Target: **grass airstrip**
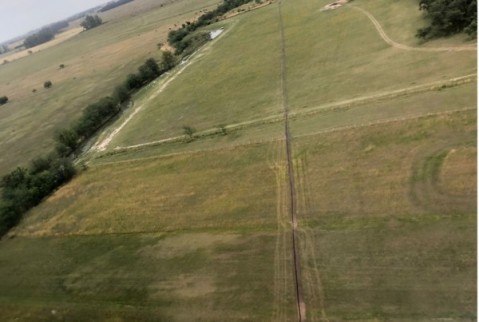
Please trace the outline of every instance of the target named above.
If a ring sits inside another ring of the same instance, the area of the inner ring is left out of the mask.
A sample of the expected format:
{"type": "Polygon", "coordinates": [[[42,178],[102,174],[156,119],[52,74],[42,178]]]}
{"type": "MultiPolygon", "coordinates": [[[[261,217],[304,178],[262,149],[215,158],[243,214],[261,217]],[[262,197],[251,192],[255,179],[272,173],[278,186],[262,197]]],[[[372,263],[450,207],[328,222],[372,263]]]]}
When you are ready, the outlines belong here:
{"type": "MultiPolygon", "coordinates": [[[[9,320],[34,321],[148,321],[291,321],[297,319],[293,272],[287,164],[284,137],[283,101],[290,107],[302,288],[308,321],[426,321],[437,320],[472,321],[476,319],[476,127],[476,51],[470,50],[471,42],[459,37],[420,44],[410,35],[423,23],[414,0],[379,5],[373,0],[358,0],[332,11],[319,11],[328,1],[286,0],[217,23],[226,31],[166,77],[138,94],[132,107],[98,138],[99,143],[121,126],[103,152],[93,149],[84,157],[88,168],[35,209],[0,244],[0,315],[9,320]],[[357,8],[365,10],[377,20],[388,37],[406,48],[387,43],[369,16],[357,8]],[[199,137],[188,143],[182,137],[184,125],[196,128],[199,137]],[[285,54],[286,73],[282,75],[282,49],[285,54]],[[281,41],[280,28],[284,28],[285,42],[281,41]]],[[[135,17],[155,15],[155,10],[135,17]]]]}

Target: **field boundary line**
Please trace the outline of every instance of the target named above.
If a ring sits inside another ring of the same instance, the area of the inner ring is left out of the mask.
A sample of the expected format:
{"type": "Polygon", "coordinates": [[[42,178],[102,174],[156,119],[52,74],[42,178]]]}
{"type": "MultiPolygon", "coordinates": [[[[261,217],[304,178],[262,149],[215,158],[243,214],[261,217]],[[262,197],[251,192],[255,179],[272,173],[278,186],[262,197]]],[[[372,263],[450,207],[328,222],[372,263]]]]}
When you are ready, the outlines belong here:
{"type": "Polygon", "coordinates": [[[289,113],[287,83],[286,52],[284,26],[282,11],[282,0],[278,4],[279,25],[281,49],[280,53],[281,69],[280,85],[281,93],[281,102],[284,113],[284,137],[286,152],[286,160],[289,188],[289,196],[291,224],[292,251],[293,259],[293,267],[294,273],[298,320],[300,322],[306,321],[306,305],[303,296],[303,290],[301,272],[301,259],[299,251],[299,241],[297,232],[298,228],[297,213],[297,197],[293,158],[291,138],[291,133],[289,123],[289,113]]]}
{"type": "Polygon", "coordinates": [[[312,115],[323,111],[343,108],[347,108],[365,104],[372,101],[387,99],[392,99],[403,96],[422,93],[439,90],[444,88],[445,89],[470,83],[476,80],[477,73],[473,73],[444,80],[435,81],[418,85],[406,87],[399,89],[381,92],[379,93],[368,95],[325,104],[303,109],[302,111],[291,112],[292,116],[312,115]]]}
{"type": "MultiPolygon", "coordinates": [[[[326,111],[353,107],[365,104],[372,101],[391,99],[403,96],[448,88],[458,86],[472,82],[476,79],[477,74],[467,74],[469,75],[460,76],[449,79],[422,84],[365,96],[320,105],[289,113],[289,118],[297,118],[317,114],[326,111]]],[[[268,124],[278,123],[283,121],[283,114],[278,114],[263,118],[251,120],[234,124],[227,125],[224,129],[232,131],[268,124]]],[[[186,135],[182,135],[144,143],[121,147],[116,147],[113,151],[120,152],[171,143],[175,143],[187,139],[186,135]]],[[[197,133],[197,137],[202,137],[216,135],[222,131],[218,128],[210,128],[197,133]]]]}
{"type": "MultiPolygon", "coordinates": [[[[103,166],[122,163],[134,162],[138,162],[147,160],[151,160],[167,158],[178,156],[187,155],[201,154],[209,152],[234,150],[238,148],[251,146],[258,145],[267,144],[285,140],[282,136],[281,138],[267,139],[247,142],[245,143],[240,143],[222,147],[201,149],[180,152],[176,152],[158,155],[148,157],[140,158],[134,158],[126,160],[122,160],[105,162],[98,162],[90,165],[96,167],[99,166],[103,166]]],[[[100,160],[100,158],[96,158],[95,160],[100,160]]]]}
{"type": "Polygon", "coordinates": [[[454,51],[477,51],[477,46],[473,45],[458,46],[448,47],[414,47],[398,43],[393,40],[388,36],[379,22],[370,12],[360,7],[350,4],[348,7],[360,12],[367,16],[371,21],[381,37],[386,43],[392,47],[404,50],[415,51],[433,52],[454,51]]]}
{"type": "Polygon", "coordinates": [[[414,47],[398,43],[391,39],[386,33],[379,22],[371,13],[364,9],[360,7],[351,4],[347,6],[366,15],[373,24],[378,32],[380,36],[386,43],[395,48],[411,51],[433,52],[456,51],[477,51],[477,47],[474,45],[457,46],[449,47],[414,47]]]}
{"type": "Polygon", "coordinates": [[[472,107],[467,107],[446,111],[425,113],[425,114],[413,116],[405,117],[400,117],[369,122],[355,125],[333,128],[306,134],[300,135],[295,136],[295,138],[300,138],[318,135],[330,133],[334,132],[338,132],[352,129],[368,127],[372,126],[392,123],[405,121],[418,119],[431,117],[432,116],[436,116],[452,114],[468,111],[476,110],[476,106],[472,107]]]}
{"type": "MultiPolygon", "coordinates": [[[[222,147],[206,149],[202,149],[171,153],[152,156],[141,158],[133,158],[124,160],[101,162],[90,164],[93,167],[98,167],[124,163],[137,162],[167,158],[178,156],[199,154],[211,152],[233,150],[239,148],[272,143],[285,140],[283,138],[276,138],[272,139],[267,139],[236,144],[222,147]]],[[[472,107],[468,107],[446,111],[434,112],[406,117],[386,119],[354,125],[332,128],[306,134],[296,135],[295,138],[300,138],[330,133],[351,130],[349,129],[362,128],[377,125],[406,121],[436,116],[452,114],[469,111],[476,110],[476,106],[472,107]]]]}

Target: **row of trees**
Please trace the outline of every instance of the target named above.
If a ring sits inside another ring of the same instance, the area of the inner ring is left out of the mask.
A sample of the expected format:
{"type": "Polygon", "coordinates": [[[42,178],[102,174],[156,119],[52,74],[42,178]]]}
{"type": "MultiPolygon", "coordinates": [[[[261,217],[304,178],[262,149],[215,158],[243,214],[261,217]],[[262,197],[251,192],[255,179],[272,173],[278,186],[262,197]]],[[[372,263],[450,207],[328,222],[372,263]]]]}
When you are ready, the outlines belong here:
{"type": "Polygon", "coordinates": [[[120,86],[116,87],[111,96],[102,98],[97,102],[90,105],[84,110],[81,117],[69,127],[58,131],[55,136],[55,150],[47,156],[33,160],[28,168],[19,167],[1,179],[0,184],[0,236],[4,235],[10,229],[18,223],[23,214],[38,204],[60,186],[70,180],[75,174],[75,169],[72,162],[75,151],[90,138],[94,135],[97,130],[120,112],[123,105],[129,100],[132,93],[175,66],[177,58],[170,52],[164,52],[161,65],[151,58],[140,66],[137,73],[128,75],[127,79],[120,86]]]}
{"type": "Polygon", "coordinates": [[[422,39],[428,39],[456,34],[462,32],[466,33],[473,38],[477,37],[477,0],[420,0],[419,6],[421,11],[422,10],[426,12],[426,17],[430,22],[429,26],[418,30],[416,36],[422,39]]]}
{"type": "Polygon", "coordinates": [[[27,48],[35,47],[36,46],[49,41],[54,38],[57,33],[61,30],[69,26],[69,21],[60,21],[43,28],[39,31],[27,37],[24,41],[23,45],[27,48]]]}
{"type": "Polygon", "coordinates": [[[45,197],[49,195],[58,187],[71,179],[75,174],[75,169],[69,159],[63,158],[55,154],[51,154],[50,156],[33,160],[28,168],[19,167],[7,175],[3,177],[0,183],[2,190],[0,202],[0,237],[18,223],[24,213],[41,202],[45,197]]]}
{"type": "Polygon", "coordinates": [[[215,9],[204,14],[199,17],[197,21],[193,22],[187,22],[183,24],[181,28],[174,30],[170,31],[168,35],[168,40],[170,44],[175,48],[177,54],[181,54],[186,48],[194,43],[188,36],[199,28],[210,24],[217,21],[218,18],[226,13],[231,10],[248,3],[253,0],[223,0],[223,3],[221,4],[215,9]]]}
{"type": "Polygon", "coordinates": [[[101,18],[97,15],[91,16],[93,15],[87,15],[84,21],[80,24],[85,30],[89,30],[101,25],[103,22],[101,18]]]}
{"type": "Polygon", "coordinates": [[[68,128],[58,131],[55,138],[57,154],[63,157],[67,157],[71,155],[90,138],[94,135],[96,131],[120,112],[123,104],[129,100],[133,92],[149,83],[167,71],[174,67],[176,63],[176,59],[171,52],[163,52],[162,61],[160,65],[152,58],[148,59],[144,64],[139,67],[137,73],[130,74],[122,84],[116,88],[111,96],[103,97],[99,101],[88,106],[83,112],[80,118],[68,128]]]}
{"type": "Polygon", "coordinates": [[[105,12],[109,10],[113,9],[117,7],[133,1],[135,0],[118,0],[116,1],[110,2],[100,9],[100,12],[105,12]]]}

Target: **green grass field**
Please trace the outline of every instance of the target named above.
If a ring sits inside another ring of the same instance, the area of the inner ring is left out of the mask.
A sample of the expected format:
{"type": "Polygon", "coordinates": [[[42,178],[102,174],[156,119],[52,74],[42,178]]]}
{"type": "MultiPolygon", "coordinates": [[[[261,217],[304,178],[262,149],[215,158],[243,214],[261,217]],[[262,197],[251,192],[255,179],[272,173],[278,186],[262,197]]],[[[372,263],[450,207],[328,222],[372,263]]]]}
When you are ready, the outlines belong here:
{"type": "MultiPolygon", "coordinates": [[[[368,17],[350,6],[369,10],[392,40],[412,47],[430,48],[472,45],[461,36],[419,44],[413,34],[424,23],[414,0],[382,2],[359,0],[334,11],[319,11],[329,1],[287,0],[282,3],[285,43],[282,48],[278,2],[207,27],[225,27],[226,33],[191,57],[189,65],[178,66],[170,75],[136,94],[132,108],[99,136],[99,142],[119,127],[138,107],[142,107],[102,152],[91,150],[83,158],[88,168],[25,216],[22,222],[0,243],[0,315],[8,321],[190,321],[297,321],[291,233],[290,196],[284,136],[282,96],[289,106],[297,203],[298,235],[302,288],[307,321],[474,321],[476,317],[476,245],[477,111],[476,51],[431,52],[393,48],[384,41],[368,17]],[[200,136],[189,143],[181,138],[183,125],[195,127],[200,136]],[[282,93],[281,50],[285,49],[286,93],[282,93]],[[226,125],[226,135],[207,131],[226,125]],[[154,141],[179,137],[168,143],[154,141]]],[[[155,13],[138,9],[137,20],[155,13]]]]}
{"type": "Polygon", "coordinates": [[[220,39],[201,52],[202,56],[198,58],[159,95],[144,106],[144,112],[130,122],[126,128],[112,141],[112,146],[127,146],[183,134],[183,126],[191,126],[198,130],[204,130],[224,124],[233,124],[268,115],[281,113],[279,102],[279,41],[277,13],[277,7],[272,4],[262,9],[249,13],[247,20],[240,16],[217,25],[225,26],[226,34],[220,39]]]}

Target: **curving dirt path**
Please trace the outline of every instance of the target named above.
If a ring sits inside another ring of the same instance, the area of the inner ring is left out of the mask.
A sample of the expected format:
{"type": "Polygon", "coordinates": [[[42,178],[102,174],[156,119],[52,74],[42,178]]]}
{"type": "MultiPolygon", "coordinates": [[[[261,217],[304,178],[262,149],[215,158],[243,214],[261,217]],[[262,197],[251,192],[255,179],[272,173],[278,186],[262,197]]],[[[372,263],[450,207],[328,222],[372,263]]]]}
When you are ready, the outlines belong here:
{"type": "Polygon", "coordinates": [[[467,46],[441,47],[414,47],[398,43],[391,39],[386,33],[379,22],[377,20],[371,13],[364,9],[354,5],[349,4],[348,7],[360,12],[367,16],[371,21],[377,30],[382,39],[388,44],[393,47],[404,50],[413,51],[433,52],[456,51],[477,51],[477,47],[474,45],[467,46]]]}

